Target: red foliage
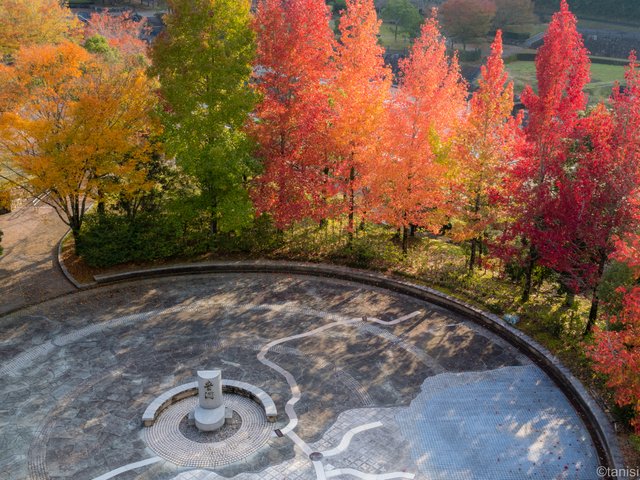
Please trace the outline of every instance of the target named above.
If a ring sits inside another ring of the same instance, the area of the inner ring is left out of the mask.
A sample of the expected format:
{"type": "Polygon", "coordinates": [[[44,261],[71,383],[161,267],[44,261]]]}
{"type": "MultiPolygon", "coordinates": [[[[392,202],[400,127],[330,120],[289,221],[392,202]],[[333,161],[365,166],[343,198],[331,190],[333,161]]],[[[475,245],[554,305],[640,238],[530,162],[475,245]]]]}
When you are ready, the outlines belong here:
{"type": "Polygon", "coordinates": [[[564,180],[568,151],[575,136],[580,112],[585,109],[587,101],[584,88],[589,81],[589,59],[581,36],[577,30],[577,20],[569,10],[566,1],[562,0],[561,10],[554,15],[536,58],[536,72],[538,83],[538,94],[529,86],[522,92],[522,101],[529,112],[528,124],[524,127],[527,141],[506,176],[503,201],[507,208],[507,216],[514,219],[502,239],[503,243],[519,238],[524,240],[528,246],[527,262],[529,275],[523,298],[527,299],[531,269],[536,262],[554,264],[553,256],[561,253],[545,247],[562,244],[551,237],[560,232],[556,220],[550,212],[557,197],[557,188],[564,180]]]}
{"type": "MultiPolygon", "coordinates": [[[[624,171],[635,180],[635,189],[619,202],[628,213],[629,224],[623,225],[618,234],[625,240],[616,242],[616,250],[613,256],[616,260],[627,263],[636,273],[636,277],[640,277],[640,235],[637,234],[638,218],[638,192],[640,185],[638,166],[640,162],[640,72],[637,65],[635,53],[631,53],[630,66],[626,74],[626,89],[615,88],[612,96],[614,132],[616,147],[614,155],[625,168],[619,177],[623,187],[629,188],[630,179],[624,178],[624,171]]],[[[609,322],[612,328],[605,330],[595,329],[595,343],[589,350],[589,355],[594,361],[594,369],[608,376],[608,386],[615,390],[615,397],[618,404],[632,406],[636,415],[633,422],[636,432],[640,434],[640,287],[636,287],[626,292],[623,310],[617,318],[610,318],[609,322]]],[[[612,184],[607,187],[617,192],[621,189],[621,185],[612,184]]],[[[619,164],[608,168],[621,168],[619,164]]],[[[594,218],[595,223],[603,220],[594,218]]]]}
{"type": "Polygon", "coordinates": [[[321,219],[326,215],[326,198],[329,194],[326,170],[328,163],[328,127],[332,112],[329,102],[329,82],[333,76],[333,67],[330,61],[334,46],[334,37],[329,25],[329,10],[324,0],[296,0],[284,2],[280,0],[263,0],[258,7],[255,23],[258,34],[258,49],[256,63],[258,72],[256,84],[263,97],[256,110],[256,123],[251,127],[258,144],[258,152],[263,161],[265,170],[257,180],[253,195],[255,205],[259,213],[270,211],[279,229],[303,218],[321,219]]]}
{"type": "MultiPolygon", "coordinates": [[[[622,406],[631,406],[635,413],[635,417],[632,421],[637,434],[640,434],[640,287],[635,287],[626,293],[622,312],[615,318],[609,319],[610,330],[602,330],[596,327],[594,333],[594,344],[587,347],[588,356],[594,361],[594,370],[607,375],[607,387],[614,389],[616,402],[622,406]]],[[[633,255],[627,259],[631,265],[640,265],[640,255],[636,249],[633,255]]],[[[635,237],[636,243],[639,237],[635,237]]]]}

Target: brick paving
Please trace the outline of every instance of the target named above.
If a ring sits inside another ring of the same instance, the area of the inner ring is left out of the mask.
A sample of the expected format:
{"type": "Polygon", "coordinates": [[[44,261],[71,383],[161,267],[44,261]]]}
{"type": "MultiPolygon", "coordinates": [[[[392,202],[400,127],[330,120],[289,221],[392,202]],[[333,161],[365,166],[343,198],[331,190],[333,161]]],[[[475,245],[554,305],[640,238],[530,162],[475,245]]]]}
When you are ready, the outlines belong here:
{"type": "Polygon", "coordinates": [[[0,479],[94,479],[98,478],[179,480],[232,478],[237,480],[351,478],[357,471],[361,478],[470,479],[593,479],[596,455],[585,428],[562,393],[538,368],[503,340],[453,313],[404,296],[343,281],[272,274],[209,274],[145,280],[80,292],[0,317],[0,399],[0,479]],[[278,409],[278,422],[253,430],[255,445],[241,453],[236,447],[225,451],[181,437],[178,426],[186,411],[163,411],[158,420],[158,441],[167,443],[164,450],[149,442],[150,430],[142,428],[141,415],[152,400],[169,389],[194,380],[196,369],[221,368],[225,378],[251,383],[271,395],[278,409]],[[299,392],[299,400],[292,405],[298,421],[288,436],[276,437],[271,430],[289,425],[292,411],[284,407],[293,398],[291,378],[299,392]],[[327,453],[314,463],[308,458],[312,451],[327,453]]]}
{"type": "Polygon", "coordinates": [[[0,259],[0,290],[2,298],[0,305],[0,314],[65,293],[76,289],[63,275],[56,262],[58,242],[68,229],[51,207],[41,203],[36,207],[29,203],[16,211],[0,216],[0,229],[3,233],[2,244],[4,252],[0,259]]]}

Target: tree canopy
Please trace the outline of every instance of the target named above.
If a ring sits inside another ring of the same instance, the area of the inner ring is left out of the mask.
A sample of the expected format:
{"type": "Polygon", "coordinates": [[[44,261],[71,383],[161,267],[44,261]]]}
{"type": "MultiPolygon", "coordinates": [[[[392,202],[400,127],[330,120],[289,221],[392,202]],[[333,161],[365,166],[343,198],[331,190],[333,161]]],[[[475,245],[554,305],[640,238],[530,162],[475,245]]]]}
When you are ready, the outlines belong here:
{"type": "Polygon", "coordinates": [[[209,212],[212,232],[236,230],[250,221],[252,208],[247,191],[247,179],[255,174],[256,166],[251,157],[251,147],[244,129],[249,113],[253,110],[256,98],[250,82],[255,51],[255,33],[251,26],[250,0],[170,0],[170,12],[165,17],[166,29],[156,41],[152,52],[153,72],[159,76],[161,84],[160,92],[164,105],[163,116],[166,133],[167,150],[175,156],[179,165],[198,180],[202,203],[209,212]]]}

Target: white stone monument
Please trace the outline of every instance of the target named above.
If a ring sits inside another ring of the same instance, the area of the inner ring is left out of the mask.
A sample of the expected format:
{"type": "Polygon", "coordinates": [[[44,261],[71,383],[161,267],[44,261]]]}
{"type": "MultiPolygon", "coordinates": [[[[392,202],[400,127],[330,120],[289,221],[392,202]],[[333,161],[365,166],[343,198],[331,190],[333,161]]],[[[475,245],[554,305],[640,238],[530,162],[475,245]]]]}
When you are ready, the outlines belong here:
{"type": "Polygon", "coordinates": [[[224,425],[226,416],[226,410],[223,402],[221,370],[205,370],[197,372],[198,382],[198,391],[199,403],[195,410],[194,415],[195,424],[198,429],[202,431],[213,431],[219,429],[224,425]]]}

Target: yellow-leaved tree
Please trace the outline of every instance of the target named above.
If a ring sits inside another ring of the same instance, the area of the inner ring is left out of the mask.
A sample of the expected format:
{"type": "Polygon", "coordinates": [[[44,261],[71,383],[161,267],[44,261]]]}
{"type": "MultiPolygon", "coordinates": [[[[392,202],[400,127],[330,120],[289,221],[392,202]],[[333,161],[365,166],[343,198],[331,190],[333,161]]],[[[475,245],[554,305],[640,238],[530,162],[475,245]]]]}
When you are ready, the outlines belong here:
{"type": "Polygon", "coordinates": [[[157,127],[153,115],[156,105],[155,82],[147,76],[144,66],[106,60],[73,43],[65,42],[56,45],[33,46],[19,50],[12,65],[0,65],[0,161],[7,177],[35,196],[41,196],[55,209],[62,220],[68,224],[77,240],[89,203],[118,189],[134,194],[147,188],[144,164],[149,157],[149,137],[157,127]]]}
{"type": "Polygon", "coordinates": [[[68,7],[62,5],[60,0],[1,0],[0,5],[0,57],[9,58],[22,47],[34,45],[57,44],[69,39],[79,39],[82,34],[82,24],[71,11],[68,7]]]}

